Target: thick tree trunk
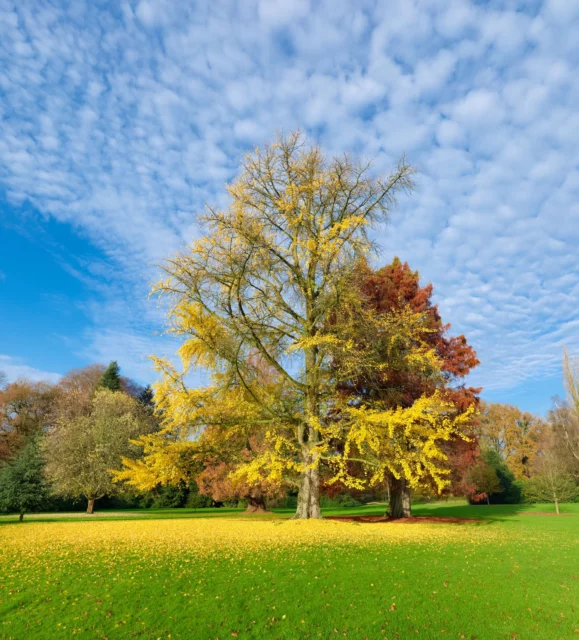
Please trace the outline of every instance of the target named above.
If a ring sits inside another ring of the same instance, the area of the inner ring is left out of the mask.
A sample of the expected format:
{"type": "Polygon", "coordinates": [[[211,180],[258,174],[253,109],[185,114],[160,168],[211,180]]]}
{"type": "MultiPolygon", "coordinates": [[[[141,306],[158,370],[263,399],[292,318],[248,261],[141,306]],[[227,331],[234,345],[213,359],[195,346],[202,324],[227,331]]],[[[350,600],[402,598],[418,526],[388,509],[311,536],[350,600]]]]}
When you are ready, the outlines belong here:
{"type": "Polygon", "coordinates": [[[264,513],[268,511],[266,505],[264,497],[253,497],[249,496],[245,498],[247,502],[247,507],[244,513],[264,513]]]}
{"type": "Polygon", "coordinates": [[[93,514],[94,509],[94,505],[95,499],[93,498],[89,498],[88,501],[87,509],[86,513],[89,514],[93,514]]]}
{"type": "Polygon", "coordinates": [[[19,522],[22,522],[24,518],[24,513],[20,513],[19,516],[19,522]]]}
{"type": "Polygon", "coordinates": [[[293,519],[321,519],[320,495],[319,488],[319,468],[315,467],[306,470],[303,474],[298,496],[297,509],[293,519]]]}
{"type": "Polygon", "coordinates": [[[559,504],[558,499],[555,495],[554,497],[554,501],[556,513],[558,515],[560,515],[559,504]]]}
{"type": "Polygon", "coordinates": [[[405,479],[401,478],[402,479],[391,478],[390,492],[389,513],[391,518],[396,519],[411,516],[411,507],[410,490],[405,479]]]}
{"type": "Polygon", "coordinates": [[[320,492],[320,480],[318,463],[316,454],[311,452],[320,440],[320,434],[309,422],[311,418],[319,419],[319,406],[318,391],[319,387],[317,355],[317,347],[312,347],[305,350],[305,357],[306,383],[308,387],[306,398],[306,419],[298,429],[298,439],[301,449],[304,467],[298,497],[297,509],[293,519],[321,519],[320,492]]]}

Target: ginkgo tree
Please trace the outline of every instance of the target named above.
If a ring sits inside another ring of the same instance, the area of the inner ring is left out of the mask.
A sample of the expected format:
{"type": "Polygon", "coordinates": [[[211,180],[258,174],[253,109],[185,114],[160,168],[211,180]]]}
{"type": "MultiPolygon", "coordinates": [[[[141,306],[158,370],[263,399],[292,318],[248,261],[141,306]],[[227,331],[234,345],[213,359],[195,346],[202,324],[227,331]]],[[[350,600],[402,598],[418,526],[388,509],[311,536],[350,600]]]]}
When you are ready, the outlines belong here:
{"type": "Polygon", "coordinates": [[[320,518],[320,464],[327,465],[335,479],[354,487],[365,480],[348,474],[348,462],[356,456],[361,458],[367,483],[375,482],[388,470],[403,468],[410,484],[418,482],[427,473],[444,484],[440,442],[460,430],[460,424],[445,401],[434,393],[412,408],[400,410],[376,404],[344,400],[339,393],[339,382],[363,372],[369,379],[384,366],[384,354],[377,352],[376,343],[401,367],[438,375],[441,366],[434,350],[422,339],[424,318],[407,307],[388,314],[375,314],[362,304],[355,280],[360,261],[374,249],[369,235],[374,224],[385,219],[399,192],[411,188],[412,168],[402,161],[387,178],[374,177],[371,167],[344,156],[326,160],[318,146],[311,146],[296,132],[246,156],[239,178],[228,187],[231,202],[226,210],[209,209],[201,219],[205,235],[163,265],[167,276],[153,289],[168,302],[170,331],[182,340],[180,369],[165,360],[155,361],[161,374],[155,393],[157,409],[166,429],[144,445],[145,461],[126,464],[125,482],[132,472],[151,481],[171,482],[181,455],[210,428],[259,430],[263,448],[235,471],[249,483],[286,481],[293,476],[300,478],[296,518],[320,518]],[[203,368],[211,372],[211,383],[202,388],[190,389],[185,382],[191,369],[203,368]],[[412,434],[412,447],[397,445],[397,433],[412,434]],[[368,333],[359,340],[360,326],[368,333]],[[272,373],[263,379],[264,366],[272,373]]]}
{"type": "MultiPolygon", "coordinates": [[[[292,429],[292,442],[299,450],[300,491],[297,518],[319,517],[319,461],[321,438],[319,423],[323,400],[332,384],[325,372],[330,350],[323,328],[330,313],[337,307],[348,288],[356,261],[373,248],[368,234],[373,224],[385,219],[397,193],[410,188],[413,169],[403,161],[385,178],[375,177],[369,164],[354,162],[346,156],[326,159],[318,146],[308,146],[301,133],[292,133],[246,156],[240,177],[227,188],[231,199],[227,210],[209,209],[200,220],[206,234],[163,266],[168,277],[157,285],[156,291],[170,300],[169,318],[175,333],[185,339],[181,352],[185,372],[192,367],[205,367],[215,372],[211,386],[193,393],[198,405],[231,399],[232,393],[245,394],[244,403],[252,406],[245,420],[258,420],[266,432],[281,423],[292,429]],[[255,384],[254,360],[257,355],[276,372],[283,387],[282,400],[275,402],[255,384]],[[287,407],[283,397],[293,397],[287,407]]],[[[206,423],[202,416],[196,422],[201,426],[206,423]]]]}

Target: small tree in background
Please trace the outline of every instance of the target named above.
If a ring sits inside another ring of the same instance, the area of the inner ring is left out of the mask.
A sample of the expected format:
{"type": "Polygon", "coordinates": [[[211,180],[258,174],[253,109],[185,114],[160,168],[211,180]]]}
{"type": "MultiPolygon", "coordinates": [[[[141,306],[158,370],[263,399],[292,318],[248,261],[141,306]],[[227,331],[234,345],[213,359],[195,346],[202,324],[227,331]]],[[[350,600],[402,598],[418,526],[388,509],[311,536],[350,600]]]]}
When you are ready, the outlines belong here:
{"type": "Polygon", "coordinates": [[[206,467],[196,480],[200,495],[209,496],[217,502],[222,502],[244,500],[247,504],[246,513],[262,513],[267,511],[266,498],[278,498],[283,494],[280,486],[265,479],[259,482],[248,483],[245,478],[239,478],[235,476],[235,465],[221,463],[216,465],[206,467]]]}
{"type": "Polygon", "coordinates": [[[43,476],[43,463],[37,439],[31,439],[11,462],[4,465],[0,470],[0,509],[4,511],[13,511],[19,513],[19,520],[23,522],[24,514],[41,508],[45,503],[49,494],[48,487],[43,476]]]}
{"type": "Polygon", "coordinates": [[[522,491],[521,484],[516,480],[515,476],[506,463],[495,450],[488,450],[483,453],[482,458],[489,466],[493,468],[499,480],[501,489],[499,492],[491,493],[489,497],[491,503],[519,504],[522,500],[522,491]]]}
{"type": "Polygon", "coordinates": [[[87,513],[92,513],[95,500],[114,492],[116,487],[113,483],[111,470],[121,467],[121,457],[136,452],[130,440],[152,429],[152,420],[139,402],[125,393],[114,392],[108,389],[98,389],[95,394],[90,414],[58,420],[47,436],[45,443],[47,477],[51,480],[57,493],[71,497],[85,497],[88,501],[87,513]]]}
{"type": "Polygon", "coordinates": [[[149,384],[141,390],[137,398],[144,406],[151,410],[154,408],[154,392],[149,384]]]}
{"type": "Polygon", "coordinates": [[[568,472],[563,461],[551,449],[541,453],[535,467],[536,475],[525,485],[525,493],[528,500],[535,502],[547,502],[554,503],[556,514],[560,514],[559,503],[569,501],[573,501],[579,493],[579,488],[574,479],[568,472]]]}
{"type": "Polygon", "coordinates": [[[29,439],[40,434],[51,420],[51,413],[55,395],[54,387],[48,383],[31,381],[26,379],[19,379],[0,389],[0,461],[13,459],[27,443],[29,439]]]}
{"type": "Polygon", "coordinates": [[[567,392],[567,404],[559,407],[557,412],[550,417],[557,418],[553,421],[554,431],[554,436],[557,440],[557,447],[565,452],[568,469],[579,479],[579,359],[575,357],[570,357],[566,349],[564,349],[563,370],[565,388],[567,392]]]}
{"type": "Polygon", "coordinates": [[[104,372],[99,384],[100,387],[108,389],[111,391],[121,391],[121,382],[120,369],[118,365],[117,361],[111,361],[109,365],[104,372]]]}
{"type": "Polygon", "coordinates": [[[573,476],[579,482],[579,458],[576,456],[579,451],[579,417],[573,407],[569,406],[568,402],[555,399],[553,408],[549,411],[549,424],[550,430],[549,434],[550,442],[550,447],[555,453],[563,464],[569,474],[573,476]]]}
{"type": "Polygon", "coordinates": [[[468,498],[473,502],[478,503],[484,500],[490,505],[490,495],[500,493],[502,489],[500,481],[495,469],[482,459],[472,468],[468,474],[468,481],[471,487],[471,493],[468,498]]]}
{"type": "Polygon", "coordinates": [[[538,448],[538,444],[547,425],[539,418],[512,405],[483,402],[480,407],[481,411],[477,423],[477,435],[482,448],[494,451],[519,481],[530,477],[533,464],[538,448]]]}

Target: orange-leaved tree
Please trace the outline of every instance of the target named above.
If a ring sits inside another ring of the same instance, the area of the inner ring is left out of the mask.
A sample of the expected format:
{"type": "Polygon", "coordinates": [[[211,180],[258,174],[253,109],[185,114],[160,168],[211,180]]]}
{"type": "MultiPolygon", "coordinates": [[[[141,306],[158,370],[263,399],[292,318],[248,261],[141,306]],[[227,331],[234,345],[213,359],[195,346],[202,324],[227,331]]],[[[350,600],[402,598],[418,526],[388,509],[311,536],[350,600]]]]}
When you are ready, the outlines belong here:
{"type": "Polygon", "coordinates": [[[528,412],[524,412],[514,405],[482,402],[477,427],[478,435],[481,447],[495,451],[513,473],[517,479],[528,479],[531,475],[534,462],[540,447],[541,438],[546,429],[546,424],[539,418],[528,412]]]}

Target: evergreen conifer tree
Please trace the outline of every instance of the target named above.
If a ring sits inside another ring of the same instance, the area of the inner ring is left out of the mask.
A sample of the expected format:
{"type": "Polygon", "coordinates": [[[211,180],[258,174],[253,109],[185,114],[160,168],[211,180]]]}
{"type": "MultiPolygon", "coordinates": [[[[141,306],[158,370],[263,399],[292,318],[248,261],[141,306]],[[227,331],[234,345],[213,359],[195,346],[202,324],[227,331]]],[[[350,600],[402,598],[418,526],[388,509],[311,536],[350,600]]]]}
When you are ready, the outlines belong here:
{"type": "Polygon", "coordinates": [[[112,391],[117,391],[121,390],[121,384],[120,369],[118,365],[117,361],[111,361],[104,373],[99,384],[100,387],[108,389],[112,391]]]}
{"type": "Polygon", "coordinates": [[[43,476],[43,462],[39,449],[38,441],[32,438],[28,443],[12,461],[4,465],[0,470],[0,510],[18,513],[21,522],[25,513],[37,510],[45,504],[49,494],[48,486],[43,476]]]}
{"type": "Polygon", "coordinates": [[[138,400],[146,407],[151,409],[154,405],[154,394],[152,389],[149,383],[141,392],[138,397],[138,400]]]}

